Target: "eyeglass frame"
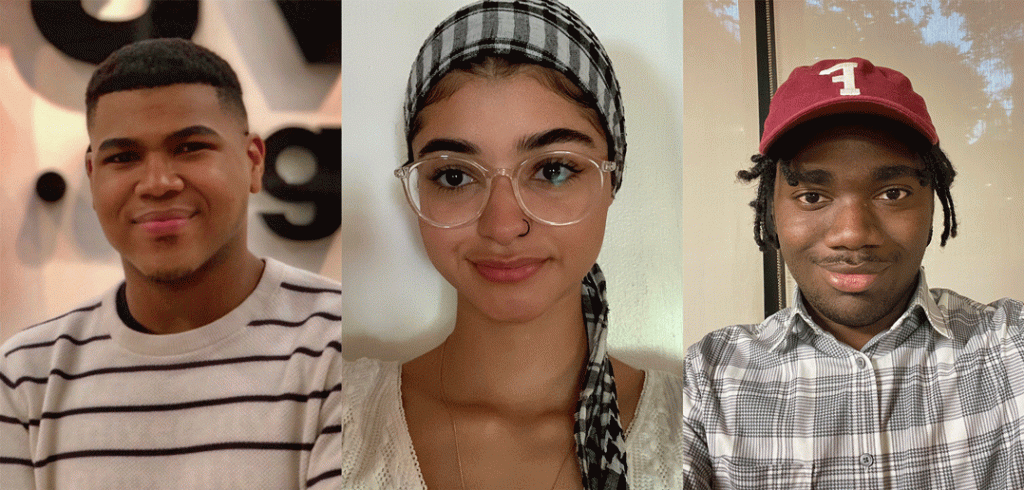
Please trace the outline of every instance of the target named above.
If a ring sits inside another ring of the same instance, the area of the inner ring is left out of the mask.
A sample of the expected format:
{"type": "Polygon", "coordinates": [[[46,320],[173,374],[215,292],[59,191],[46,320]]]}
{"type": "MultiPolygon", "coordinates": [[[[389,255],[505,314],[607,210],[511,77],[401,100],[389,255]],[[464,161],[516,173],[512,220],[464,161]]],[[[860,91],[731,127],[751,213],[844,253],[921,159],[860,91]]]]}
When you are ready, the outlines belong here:
{"type": "Polygon", "coordinates": [[[435,227],[446,229],[461,227],[473,223],[479,219],[482,215],[493,190],[493,179],[498,176],[504,176],[509,179],[518,206],[525,214],[535,221],[552,226],[566,226],[578,223],[589,215],[589,209],[578,218],[572,221],[564,223],[557,223],[539,218],[524,205],[520,192],[518,183],[513,177],[527,162],[547,156],[554,155],[571,155],[581,157],[598,168],[601,178],[601,189],[605,188],[605,174],[610,173],[617,169],[617,164],[613,161],[607,160],[599,161],[578,152],[563,150],[553,150],[528,157],[512,167],[505,167],[489,169],[474,160],[461,156],[448,153],[443,153],[422,158],[418,160],[408,162],[393,171],[394,176],[400,179],[408,202],[419,218],[435,227]],[[461,223],[449,225],[442,224],[424,216],[422,211],[414,202],[411,194],[409,177],[414,167],[427,161],[436,159],[449,160],[464,163],[481,170],[481,174],[486,177],[486,198],[482,205],[473,217],[461,223]]]}

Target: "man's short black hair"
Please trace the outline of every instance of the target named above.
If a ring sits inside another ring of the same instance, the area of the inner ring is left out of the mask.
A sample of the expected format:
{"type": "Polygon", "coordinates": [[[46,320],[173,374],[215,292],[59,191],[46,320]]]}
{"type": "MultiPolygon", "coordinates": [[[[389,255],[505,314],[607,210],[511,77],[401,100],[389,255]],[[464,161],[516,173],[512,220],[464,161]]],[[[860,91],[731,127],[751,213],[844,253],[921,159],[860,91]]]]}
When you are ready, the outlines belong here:
{"type": "Polygon", "coordinates": [[[115,92],[182,84],[204,84],[214,87],[219,101],[223,107],[241,119],[244,129],[248,131],[247,114],[242,98],[242,90],[235,72],[225,60],[210,50],[185,39],[171,38],[160,38],[140,41],[121,47],[104,60],[97,68],[90,79],[86,93],[86,108],[87,126],[91,128],[98,99],[103,95],[115,92]]]}

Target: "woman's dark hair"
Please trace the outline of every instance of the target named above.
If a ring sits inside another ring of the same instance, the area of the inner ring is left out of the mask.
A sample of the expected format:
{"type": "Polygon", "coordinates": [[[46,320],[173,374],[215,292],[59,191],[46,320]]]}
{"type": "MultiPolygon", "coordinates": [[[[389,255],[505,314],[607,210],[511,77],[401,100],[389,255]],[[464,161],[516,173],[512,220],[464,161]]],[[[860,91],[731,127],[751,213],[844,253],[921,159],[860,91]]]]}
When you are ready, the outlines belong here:
{"type": "Polygon", "coordinates": [[[789,185],[798,185],[797,175],[791,168],[791,160],[814,137],[827,130],[840,126],[861,126],[881,130],[891,134],[898,140],[904,142],[910,150],[920,158],[924,168],[918,175],[922,186],[930,187],[934,191],[942,205],[944,216],[944,227],[941,237],[941,246],[945,246],[948,239],[957,235],[957,222],[950,188],[956,175],[954,168],[938,144],[932,145],[919,133],[905,125],[884,117],[865,114],[837,114],[814,119],[798,126],[788,132],[768,149],[767,155],[755,154],[750,158],[754,164],[751,168],[737,172],[738,178],[745,183],[759,178],[756,198],[749,204],[755,210],[754,238],[760,250],[766,252],[768,245],[779,248],[779,243],[772,212],[777,166],[789,185]]]}
{"type": "Polygon", "coordinates": [[[88,84],[86,94],[86,106],[87,126],[91,127],[98,99],[103,95],[115,92],[180,84],[204,84],[214,87],[219,101],[224,109],[241,119],[244,129],[248,131],[247,114],[242,98],[242,90],[236,74],[225,60],[208,49],[184,39],[162,38],[141,41],[119,48],[98,66],[88,84]]]}

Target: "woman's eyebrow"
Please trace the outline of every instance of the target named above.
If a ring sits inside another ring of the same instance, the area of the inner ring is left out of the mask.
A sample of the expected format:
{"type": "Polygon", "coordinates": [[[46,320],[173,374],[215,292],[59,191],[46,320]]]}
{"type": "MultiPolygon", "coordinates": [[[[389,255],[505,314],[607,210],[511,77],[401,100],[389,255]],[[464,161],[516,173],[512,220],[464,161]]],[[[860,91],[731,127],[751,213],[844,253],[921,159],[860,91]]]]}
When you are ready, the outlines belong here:
{"type": "Polygon", "coordinates": [[[436,152],[444,152],[461,153],[471,155],[476,155],[480,153],[479,147],[467,141],[454,139],[448,139],[440,138],[428,141],[419,151],[417,155],[421,157],[426,154],[436,152]]]}
{"type": "Polygon", "coordinates": [[[581,143],[589,147],[594,147],[594,140],[589,136],[581,132],[572,129],[564,128],[557,128],[526,137],[519,142],[518,147],[519,151],[526,151],[533,150],[557,143],[581,143]]]}

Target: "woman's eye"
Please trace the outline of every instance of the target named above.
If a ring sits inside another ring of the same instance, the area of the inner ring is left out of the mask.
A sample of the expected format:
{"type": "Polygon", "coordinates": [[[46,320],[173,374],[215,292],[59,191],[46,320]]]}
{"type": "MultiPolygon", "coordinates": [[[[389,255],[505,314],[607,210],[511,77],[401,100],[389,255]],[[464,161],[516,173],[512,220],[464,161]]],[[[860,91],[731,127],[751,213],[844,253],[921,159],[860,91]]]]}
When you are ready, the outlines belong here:
{"type": "Polygon", "coordinates": [[[576,169],[570,163],[558,161],[549,161],[540,165],[534,177],[555,185],[561,185],[580,171],[576,169]]]}
{"type": "Polygon", "coordinates": [[[437,182],[441,187],[450,188],[455,188],[463,186],[473,182],[474,180],[471,176],[462,170],[457,168],[439,169],[430,180],[437,182]]]}

